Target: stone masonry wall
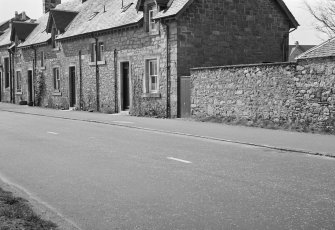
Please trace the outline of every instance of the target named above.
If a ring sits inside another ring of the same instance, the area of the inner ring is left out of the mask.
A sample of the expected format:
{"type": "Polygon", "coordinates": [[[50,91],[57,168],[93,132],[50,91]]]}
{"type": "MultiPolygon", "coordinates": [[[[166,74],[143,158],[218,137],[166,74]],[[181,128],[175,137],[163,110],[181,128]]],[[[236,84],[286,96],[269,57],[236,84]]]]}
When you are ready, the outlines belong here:
{"type": "MultiPolygon", "coordinates": [[[[130,76],[131,80],[130,89],[131,103],[130,110],[130,114],[138,116],[149,116],[166,117],[166,86],[167,82],[166,78],[167,74],[166,41],[166,30],[164,26],[160,24],[160,33],[156,35],[151,35],[145,31],[142,26],[135,28],[125,29],[108,34],[98,36],[98,41],[104,43],[104,51],[103,56],[104,62],[98,65],[99,71],[99,85],[100,109],[102,112],[115,113],[120,111],[121,98],[120,87],[120,62],[129,62],[130,66],[130,76]],[[159,94],[153,95],[143,95],[143,80],[145,76],[145,59],[158,58],[159,62],[159,94]],[[115,96],[118,96],[118,101],[119,109],[115,110],[115,96]],[[118,82],[118,89],[115,93],[115,78],[118,82]],[[115,74],[115,60],[117,62],[116,77],[115,74]]],[[[96,70],[95,63],[91,63],[90,45],[95,42],[95,38],[82,38],[69,41],[61,41],[59,50],[53,50],[50,45],[41,46],[36,48],[37,61],[36,76],[34,80],[34,84],[36,104],[44,107],[69,109],[69,68],[73,66],[76,72],[76,108],[84,110],[96,110],[96,70]],[[61,87],[60,94],[55,94],[53,86],[53,68],[59,66],[61,82],[61,87]],[[80,101],[79,94],[80,90],[79,57],[79,51],[81,51],[82,57],[82,108],[80,108],[80,101]],[[45,68],[40,68],[40,56],[42,50],[45,54],[45,68]]],[[[176,63],[177,57],[177,34],[176,23],[171,22],[169,31],[170,45],[169,45],[171,65],[171,114],[173,117],[177,116],[177,67],[176,63]]],[[[17,103],[28,98],[28,85],[27,83],[28,71],[33,69],[34,51],[31,47],[27,49],[19,49],[16,56],[15,71],[22,71],[22,94],[17,94],[17,103]]]]}
{"type": "Polygon", "coordinates": [[[190,68],[199,67],[254,63],[269,62],[281,62],[283,57],[282,50],[283,42],[288,44],[288,39],[284,40],[284,35],[288,33],[289,29],[289,21],[276,2],[272,0],[242,1],[231,0],[195,0],[181,15],[178,20],[178,73],[182,76],[188,76],[190,72],[190,68]]]}
{"type": "Polygon", "coordinates": [[[330,132],[334,132],[335,126],[335,59],[316,59],[308,61],[301,61],[297,64],[290,63],[232,66],[213,68],[193,69],[191,74],[192,116],[196,118],[214,118],[229,121],[243,120],[248,125],[256,125],[264,123],[270,124],[280,127],[295,127],[301,130],[316,130],[330,132]]]}
{"type": "Polygon", "coordinates": [[[1,77],[1,87],[0,91],[1,95],[1,101],[4,102],[10,102],[10,87],[5,88],[5,77],[4,62],[4,58],[9,58],[8,48],[7,46],[5,47],[1,47],[0,50],[0,59],[1,59],[0,63],[1,63],[3,67],[2,70],[0,67],[1,77]]]}

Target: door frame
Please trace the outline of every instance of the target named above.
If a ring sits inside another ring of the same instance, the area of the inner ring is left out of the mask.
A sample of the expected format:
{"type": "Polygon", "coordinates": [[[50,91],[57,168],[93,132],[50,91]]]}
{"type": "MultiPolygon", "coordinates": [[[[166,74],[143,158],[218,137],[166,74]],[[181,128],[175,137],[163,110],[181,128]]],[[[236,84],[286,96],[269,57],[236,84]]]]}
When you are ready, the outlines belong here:
{"type": "Polygon", "coordinates": [[[33,76],[33,71],[32,69],[28,69],[27,72],[27,99],[28,105],[31,101],[34,105],[34,91],[33,76]],[[29,85],[31,84],[31,98],[30,96],[30,92],[29,87],[30,89],[29,85]],[[29,82],[29,74],[31,71],[31,79],[29,82]]]}
{"type": "Polygon", "coordinates": [[[116,112],[120,112],[123,111],[123,86],[123,72],[122,67],[123,63],[128,63],[129,67],[128,73],[129,77],[129,83],[128,81],[129,87],[129,112],[132,108],[133,98],[132,83],[131,79],[132,75],[131,66],[131,61],[128,59],[120,59],[118,62],[118,69],[119,67],[118,76],[118,111],[116,112]]]}
{"type": "Polygon", "coordinates": [[[70,65],[69,68],[69,107],[73,107],[77,104],[77,98],[76,81],[76,66],[74,65],[70,65]],[[72,83],[71,79],[72,81],[71,71],[72,67],[74,70],[74,87],[73,87],[72,83]],[[74,100],[76,101],[72,102],[72,99],[73,95],[72,89],[74,89],[74,100]],[[72,106],[71,105],[72,103],[72,106]]]}

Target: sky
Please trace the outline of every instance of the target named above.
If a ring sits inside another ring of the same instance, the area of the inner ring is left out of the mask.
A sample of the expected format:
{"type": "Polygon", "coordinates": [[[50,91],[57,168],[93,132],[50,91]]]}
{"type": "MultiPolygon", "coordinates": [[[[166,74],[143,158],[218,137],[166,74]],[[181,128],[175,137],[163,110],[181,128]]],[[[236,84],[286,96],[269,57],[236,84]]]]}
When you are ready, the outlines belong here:
{"type": "MultiPolygon", "coordinates": [[[[307,10],[304,4],[304,1],[307,1],[308,3],[315,4],[316,0],[284,0],[284,1],[288,7],[299,23],[300,25],[297,30],[290,34],[290,44],[294,44],[296,40],[303,45],[315,45],[319,44],[324,41],[328,38],[326,36],[316,31],[313,27],[314,20],[307,10]]],[[[15,11],[21,12],[25,11],[27,15],[31,18],[37,19],[42,16],[42,0],[0,0],[0,22],[7,20],[15,15],[15,11]]],[[[67,0],[63,0],[62,2],[69,1],[67,0]]]]}

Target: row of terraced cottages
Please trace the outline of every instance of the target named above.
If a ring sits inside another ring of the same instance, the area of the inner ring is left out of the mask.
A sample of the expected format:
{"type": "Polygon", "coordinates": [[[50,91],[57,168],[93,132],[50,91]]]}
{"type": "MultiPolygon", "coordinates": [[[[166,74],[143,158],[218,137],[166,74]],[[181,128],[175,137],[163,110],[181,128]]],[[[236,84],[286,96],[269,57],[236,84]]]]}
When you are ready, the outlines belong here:
{"type": "Polygon", "coordinates": [[[132,115],[141,116],[174,117],[186,115],[180,112],[185,104],[182,97],[184,88],[180,83],[183,76],[188,76],[192,67],[288,61],[288,36],[291,29],[297,28],[298,24],[282,0],[252,0],[246,1],[216,0],[71,0],[63,3],[59,0],[43,0],[44,15],[36,21],[30,19],[22,20],[10,20],[10,27],[0,32],[0,70],[1,84],[0,89],[1,101],[39,106],[62,109],[73,107],[82,110],[91,110],[112,113],[127,111],[132,115]]]}

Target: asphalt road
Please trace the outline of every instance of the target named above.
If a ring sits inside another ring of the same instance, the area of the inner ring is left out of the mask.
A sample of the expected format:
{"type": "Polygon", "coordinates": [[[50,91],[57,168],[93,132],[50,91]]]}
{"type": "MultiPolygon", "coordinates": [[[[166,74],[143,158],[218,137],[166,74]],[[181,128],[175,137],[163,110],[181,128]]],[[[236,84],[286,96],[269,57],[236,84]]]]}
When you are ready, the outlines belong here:
{"type": "Polygon", "coordinates": [[[335,160],[330,158],[317,157],[296,153],[289,153],[216,141],[100,124],[10,113],[0,111],[0,173],[14,183],[19,185],[60,212],[83,229],[109,230],[114,229],[214,229],[335,229],[335,160]]]}

